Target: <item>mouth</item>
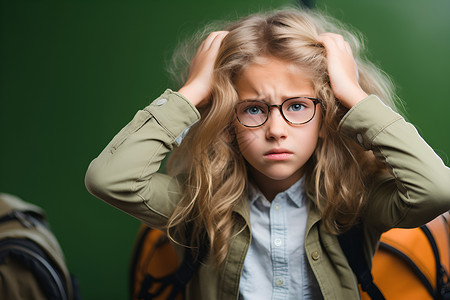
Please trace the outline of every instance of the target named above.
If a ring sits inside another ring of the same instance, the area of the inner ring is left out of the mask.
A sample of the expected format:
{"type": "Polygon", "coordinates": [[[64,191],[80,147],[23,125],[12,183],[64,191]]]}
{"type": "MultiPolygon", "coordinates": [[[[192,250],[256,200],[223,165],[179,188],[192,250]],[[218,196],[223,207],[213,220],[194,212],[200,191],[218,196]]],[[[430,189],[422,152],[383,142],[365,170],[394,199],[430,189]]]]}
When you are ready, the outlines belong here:
{"type": "Polygon", "coordinates": [[[272,149],[264,154],[264,156],[266,159],[275,160],[285,160],[292,156],[294,154],[290,151],[285,149],[279,148],[275,149],[272,149]]]}

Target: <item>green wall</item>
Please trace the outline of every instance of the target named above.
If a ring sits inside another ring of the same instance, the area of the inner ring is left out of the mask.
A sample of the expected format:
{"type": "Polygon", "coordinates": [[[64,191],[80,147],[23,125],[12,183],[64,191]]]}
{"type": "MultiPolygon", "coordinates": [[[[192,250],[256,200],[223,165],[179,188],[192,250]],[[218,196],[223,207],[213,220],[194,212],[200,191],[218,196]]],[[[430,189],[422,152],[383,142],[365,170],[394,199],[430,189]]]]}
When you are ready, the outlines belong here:
{"type": "MultiPolygon", "coordinates": [[[[132,118],[135,112],[161,93],[168,85],[168,79],[164,71],[164,63],[179,38],[210,20],[245,14],[260,8],[276,7],[291,1],[260,1],[254,0],[202,1],[160,0],[138,1],[31,1],[1,1],[0,14],[0,191],[15,194],[46,209],[53,229],[65,252],[70,269],[79,278],[84,299],[126,299],[128,261],[138,222],[90,195],[84,187],[84,173],[89,163],[103,148],[116,132],[132,118]]],[[[317,1],[319,7],[325,7],[329,13],[352,24],[366,35],[372,58],[394,78],[401,98],[405,100],[409,120],[414,123],[427,141],[443,157],[450,154],[449,123],[447,113],[450,109],[449,59],[450,47],[450,1],[388,0],[378,1],[340,0],[336,1],[317,1]]]]}
{"type": "Polygon", "coordinates": [[[332,15],[349,23],[364,33],[367,40],[366,44],[370,51],[370,57],[386,72],[390,75],[396,85],[398,94],[405,103],[407,119],[413,123],[424,138],[445,161],[449,166],[450,144],[450,119],[449,115],[450,107],[450,1],[446,0],[433,0],[429,1],[415,0],[382,0],[378,1],[362,0],[330,0],[326,1],[317,1],[319,7],[325,7],[332,15]]]}

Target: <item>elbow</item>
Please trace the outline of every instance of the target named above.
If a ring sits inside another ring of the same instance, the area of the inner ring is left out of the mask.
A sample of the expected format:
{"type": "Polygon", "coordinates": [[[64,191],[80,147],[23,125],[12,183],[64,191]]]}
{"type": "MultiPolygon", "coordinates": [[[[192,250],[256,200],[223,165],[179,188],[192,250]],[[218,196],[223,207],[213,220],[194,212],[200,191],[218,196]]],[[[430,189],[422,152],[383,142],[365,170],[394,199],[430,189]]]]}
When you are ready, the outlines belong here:
{"type": "Polygon", "coordinates": [[[89,166],[85,175],[85,186],[89,193],[98,198],[108,202],[107,200],[110,198],[112,193],[110,179],[106,170],[95,165],[95,159],[89,166]]]}
{"type": "Polygon", "coordinates": [[[443,212],[448,211],[450,210],[450,175],[447,180],[446,184],[442,184],[439,188],[438,187],[434,193],[434,196],[439,202],[442,206],[442,210],[443,212]]]}
{"type": "Polygon", "coordinates": [[[434,203],[434,207],[439,210],[440,213],[450,210],[450,169],[444,166],[443,172],[438,172],[434,173],[434,176],[430,177],[426,184],[428,187],[424,191],[424,198],[428,199],[429,203],[434,203]]]}
{"type": "Polygon", "coordinates": [[[145,181],[140,185],[136,185],[136,180],[134,176],[130,175],[130,171],[118,168],[110,162],[103,162],[100,160],[93,160],[89,166],[85,175],[85,185],[89,193],[107,203],[122,209],[122,206],[132,202],[141,202],[142,200],[138,193],[145,186],[145,181]],[[134,185],[135,190],[132,189],[134,185]]]}

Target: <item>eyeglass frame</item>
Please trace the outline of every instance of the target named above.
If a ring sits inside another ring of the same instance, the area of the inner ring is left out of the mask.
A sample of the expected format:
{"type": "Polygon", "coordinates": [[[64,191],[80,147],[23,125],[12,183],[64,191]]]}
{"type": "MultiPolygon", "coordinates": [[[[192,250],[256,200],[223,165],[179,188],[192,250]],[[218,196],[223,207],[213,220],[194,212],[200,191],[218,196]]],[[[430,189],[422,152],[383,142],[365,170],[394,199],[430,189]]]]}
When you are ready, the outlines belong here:
{"type": "Polygon", "coordinates": [[[296,97],[292,97],[285,100],[279,105],[270,105],[267,103],[263,101],[259,100],[248,100],[240,102],[235,105],[235,114],[236,118],[240,124],[246,127],[251,128],[255,128],[263,126],[268,120],[270,116],[271,110],[272,107],[276,107],[279,108],[280,113],[285,121],[289,124],[294,125],[301,125],[305,124],[309,122],[315,117],[317,109],[316,107],[317,105],[322,103],[322,99],[319,98],[300,96],[296,97]],[[283,104],[288,101],[293,99],[297,99],[298,98],[302,98],[312,100],[314,105],[314,112],[312,116],[308,121],[300,123],[295,123],[288,120],[284,114],[282,108],[283,104]],[[268,108],[268,113],[265,120],[262,124],[254,126],[246,125],[242,123],[238,116],[237,108],[240,103],[244,103],[245,102],[257,102],[265,104],[268,108]]]}

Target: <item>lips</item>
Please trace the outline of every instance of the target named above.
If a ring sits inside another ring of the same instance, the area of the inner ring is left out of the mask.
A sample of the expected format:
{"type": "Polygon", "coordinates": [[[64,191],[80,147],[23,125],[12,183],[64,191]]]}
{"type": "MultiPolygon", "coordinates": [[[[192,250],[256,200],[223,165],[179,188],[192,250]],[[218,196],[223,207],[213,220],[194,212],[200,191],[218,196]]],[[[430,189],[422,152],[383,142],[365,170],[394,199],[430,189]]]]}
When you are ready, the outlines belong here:
{"type": "Polygon", "coordinates": [[[292,156],[293,154],[292,152],[286,149],[280,148],[275,148],[277,149],[272,149],[265,153],[264,152],[264,157],[271,160],[285,160],[292,156]]]}

